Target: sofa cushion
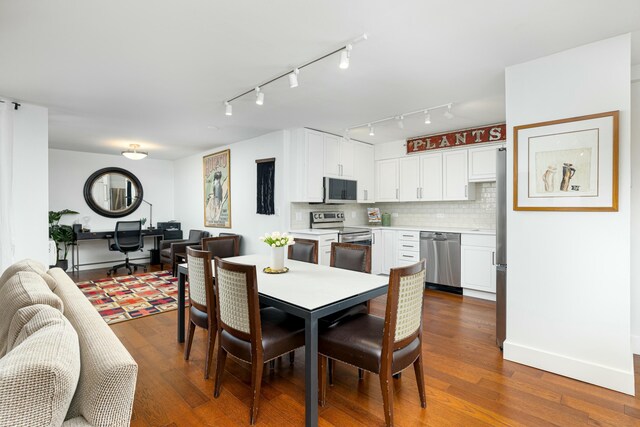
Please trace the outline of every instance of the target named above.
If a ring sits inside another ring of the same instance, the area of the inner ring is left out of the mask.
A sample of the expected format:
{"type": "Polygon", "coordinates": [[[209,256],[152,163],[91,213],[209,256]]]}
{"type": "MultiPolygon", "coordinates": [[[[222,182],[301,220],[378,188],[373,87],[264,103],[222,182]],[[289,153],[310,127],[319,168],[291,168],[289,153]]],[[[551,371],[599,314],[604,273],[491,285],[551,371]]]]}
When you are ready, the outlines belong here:
{"type": "Polygon", "coordinates": [[[30,271],[39,274],[45,281],[51,290],[54,290],[57,285],[57,283],[46,271],[44,266],[37,261],[30,259],[25,259],[15,263],[5,270],[0,278],[0,288],[2,288],[9,279],[18,272],[23,271],[30,271]]]}
{"type": "Polygon", "coordinates": [[[0,359],[0,389],[2,396],[0,400],[0,426],[48,426],[61,425],[66,415],[77,385],[80,371],[80,353],[77,333],[60,311],[47,305],[38,304],[22,308],[15,315],[16,320],[22,327],[13,322],[9,329],[17,333],[6,355],[0,359]]]}
{"type": "Polygon", "coordinates": [[[48,305],[63,313],[63,305],[62,300],[51,291],[43,279],[38,273],[27,271],[20,271],[12,276],[0,290],[0,301],[2,304],[2,310],[0,310],[0,357],[4,356],[7,351],[7,344],[8,332],[12,319],[19,309],[30,305],[39,304],[48,305]]]}

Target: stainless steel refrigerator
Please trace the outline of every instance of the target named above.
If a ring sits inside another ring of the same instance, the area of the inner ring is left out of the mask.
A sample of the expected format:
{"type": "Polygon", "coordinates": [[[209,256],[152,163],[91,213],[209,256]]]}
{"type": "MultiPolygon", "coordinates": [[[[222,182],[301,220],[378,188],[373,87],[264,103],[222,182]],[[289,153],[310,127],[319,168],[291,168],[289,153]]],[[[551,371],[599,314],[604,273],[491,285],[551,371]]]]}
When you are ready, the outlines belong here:
{"type": "Polygon", "coordinates": [[[506,216],[507,212],[506,195],[507,170],[506,166],[507,160],[507,153],[506,148],[499,148],[497,152],[496,173],[497,171],[496,190],[496,218],[497,222],[496,227],[496,341],[501,350],[506,337],[506,303],[507,281],[507,252],[506,243],[507,231],[506,216]]]}

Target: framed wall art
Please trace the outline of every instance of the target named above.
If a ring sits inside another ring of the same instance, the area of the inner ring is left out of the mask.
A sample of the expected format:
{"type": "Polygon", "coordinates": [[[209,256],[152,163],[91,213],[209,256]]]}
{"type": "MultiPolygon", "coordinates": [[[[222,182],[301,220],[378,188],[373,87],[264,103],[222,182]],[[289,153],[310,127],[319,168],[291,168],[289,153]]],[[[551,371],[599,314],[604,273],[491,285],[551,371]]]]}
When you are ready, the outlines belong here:
{"type": "Polygon", "coordinates": [[[204,198],[204,223],[205,227],[225,228],[231,228],[231,205],[230,182],[230,150],[226,150],[203,157],[203,176],[204,198]]]}
{"type": "Polygon", "coordinates": [[[525,211],[618,211],[618,131],[619,111],[609,112],[514,127],[514,210],[525,211]]]}

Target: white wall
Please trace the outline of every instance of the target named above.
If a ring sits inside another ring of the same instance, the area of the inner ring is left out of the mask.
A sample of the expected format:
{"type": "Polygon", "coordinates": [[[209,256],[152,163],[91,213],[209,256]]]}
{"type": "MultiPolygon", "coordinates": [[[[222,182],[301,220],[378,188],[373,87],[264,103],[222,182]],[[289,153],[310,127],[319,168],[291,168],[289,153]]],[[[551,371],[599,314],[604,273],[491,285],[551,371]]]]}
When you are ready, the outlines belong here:
{"type": "Polygon", "coordinates": [[[231,229],[205,228],[215,236],[220,232],[236,232],[242,235],[241,253],[268,253],[268,247],[257,239],[266,232],[278,231],[282,232],[289,230],[289,196],[285,191],[284,168],[288,161],[286,155],[290,141],[289,131],[278,131],[263,136],[208,150],[199,154],[175,161],[175,204],[176,219],[181,221],[185,232],[191,229],[204,229],[204,196],[202,172],[202,156],[230,148],[231,166],[231,229]],[[256,197],[257,172],[255,160],[272,157],[276,158],[275,187],[275,215],[256,215],[257,202],[256,197]]]}
{"type": "Polygon", "coordinates": [[[41,262],[46,266],[49,265],[48,236],[48,109],[23,103],[14,116],[13,210],[14,240],[15,245],[14,260],[18,261],[25,258],[31,258],[41,262]]]}
{"type": "Polygon", "coordinates": [[[508,213],[508,244],[507,339],[504,345],[504,355],[507,359],[630,394],[634,393],[633,363],[630,340],[630,36],[624,35],[506,68],[506,115],[508,127],[508,147],[513,153],[512,126],[615,110],[620,110],[619,213],[560,212],[516,212],[512,210],[512,173],[513,159],[509,158],[508,213]]]}
{"type": "Polygon", "coordinates": [[[631,263],[631,322],[632,348],[634,353],[640,354],[640,262],[638,262],[640,254],[640,65],[636,65],[632,67],[631,78],[631,163],[632,167],[631,182],[631,259],[635,261],[631,263]]]}
{"type": "MultiPolygon", "coordinates": [[[[62,218],[61,223],[70,224],[76,221],[82,223],[84,216],[89,218],[89,227],[92,231],[113,230],[118,220],[135,220],[146,217],[148,227],[150,219],[150,206],[143,202],[134,213],[122,218],[109,218],[101,216],[91,210],[84,200],[83,192],[84,184],[90,175],[101,168],[110,167],[118,167],[128,170],[138,178],[143,186],[143,198],[153,205],[153,218],[154,226],[160,221],[174,220],[174,162],[149,158],[141,160],[131,160],[119,155],[110,155],[51,149],[49,153],[49,210],[57,210],[69,209],[78,211],[80,215],[69,215],[62,218]]],[[[121,253],[108,251],[107,241],[103,240],[80,241],[80,263],[101,263],[104,267],[124,258],[121,253]]],[[[145,243],[145,252],[132,254],[131,258],[149,257],[148,249],[152,249],[153,238],[146,238],[145,243]]],[[[98,268],[100,264],[82,267],[87,269],[98,268]]]]}

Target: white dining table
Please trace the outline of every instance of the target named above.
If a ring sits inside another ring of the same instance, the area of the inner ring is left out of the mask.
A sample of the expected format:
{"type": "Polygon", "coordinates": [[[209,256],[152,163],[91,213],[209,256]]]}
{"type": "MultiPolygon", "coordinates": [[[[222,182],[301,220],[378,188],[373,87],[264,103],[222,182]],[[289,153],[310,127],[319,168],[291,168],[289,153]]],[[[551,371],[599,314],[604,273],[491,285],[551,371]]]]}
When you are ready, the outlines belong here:
{"type": "MultiPolygon", "coordinates": [[[[266,274],[262,269],[268,266],[270,257],[262,255],[246,255],[224,259],[228,261],[256,266],[257,279],[260,302],[280,309],[305,320],[305,426],[318,426],[318,319],[341,310],[366,301],[386,293],[388,285],[388,277],[375,275],[286,259],[285,265],[290,271],[280,274],[266,274]]],[[[179,264],[178,272],[178,342],[184,342],[185,326],[184,316],[185,308],[185,285],[188,274],[188,264],[179,264]]]]}

